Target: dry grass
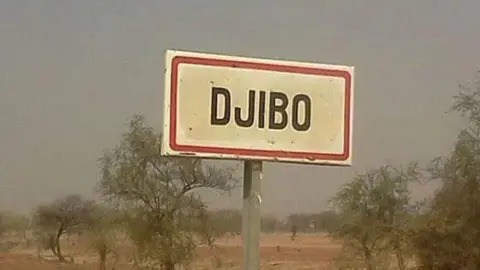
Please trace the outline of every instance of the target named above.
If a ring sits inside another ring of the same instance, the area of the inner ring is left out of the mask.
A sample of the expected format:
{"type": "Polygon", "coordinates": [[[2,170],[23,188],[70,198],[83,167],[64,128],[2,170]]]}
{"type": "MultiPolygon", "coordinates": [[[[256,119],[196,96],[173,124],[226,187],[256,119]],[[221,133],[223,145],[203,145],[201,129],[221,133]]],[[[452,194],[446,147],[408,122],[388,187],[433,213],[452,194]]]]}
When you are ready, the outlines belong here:
{"type": "MultiPolygon", "coordinates": [[[[325,235],[300,235],[292,242],[288,234],[272,234],[263,236],[261,242],[261,269],[290,270],[311,270],[332,269],[331,263],[333,258],[338,252],[340,247],[325,235]]],[[[98,269],[97,259],[94,253],[88,251],[87,246],[81,241],[71,238],[63,240],[64,252],[74,258],[74,263],[59,263],[45,251],[43,258],[38,258],[36,250],[18,247],[6,252],[0,252],[0,270],[83,270],[98,269]]],[[[242,250],[240,237],[230,238],[218,240],[218,249],[212,251],[207,247],[202,246],[198,248],[196,261],[188,268],[193,270],[224,269],[242,269],[242,250]]],[[[134,269],[132,255],[132,248],[126,245],[117,247],[122,256],[117,264],[116,270],[134,269]]]]}

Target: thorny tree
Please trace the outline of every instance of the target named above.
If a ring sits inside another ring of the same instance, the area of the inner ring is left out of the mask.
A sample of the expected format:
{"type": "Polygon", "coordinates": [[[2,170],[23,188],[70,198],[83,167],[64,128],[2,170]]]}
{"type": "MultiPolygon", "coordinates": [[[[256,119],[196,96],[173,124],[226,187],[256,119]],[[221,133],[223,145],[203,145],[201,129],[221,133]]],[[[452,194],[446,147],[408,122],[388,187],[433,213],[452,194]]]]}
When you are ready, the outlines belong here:
{"type": "Polygon", "coordinates": [[[219,212],[205,210],[204,211],[200,211],[198,216],[195,221],[199,223],[196,226],[196,230],[198,234],[200,239],[203,243],[208,245],[208,247],[212,250],[216,248],[215,242],[229,231],[229,228],[227,227],[227,223],[223,215],[220,215],[219,212]]]}
{"type": "Polygon", "coordinates": [[[105,206],[96,205],[97,206],[92,213],[92,217],[90,221],[87,225],[87,236],[92,249],[99,255],[99,270],[107,270],[107,261],[108,257],[113,257],[114,261],[112,264],[112,269],[115,269],[116,263],[119,257],[114,243],[118,240],[116,236],[122,222],[122,217],[118,212],[105,206]]]}
{"type": "Polygon", "coordinates": [[[85,200],[79,195],[68,195],[66,197],[54,200],[53,202],[47,205],[42,205],[38,207],[35,213],[34,220],[37,229],[41,231],[41,235],[45,237],[43,240],[47,241],[48,248],[57,256],[60,261],[65,261],[65,257],[62,253],[60,242],[61,236],[70,230],[75,229],[89,222],[94,205],[94,201],[85,200]]]}
{"type": "Polygon", "coordinates": [[[415,182],[419,182],[420,174],[417,163],[411,163],[405,168],[401,167],[383,166],[379,171],[381,180],[380,185],[381,198],[379,204],[380,221],[382,222],[381,231],[384,240],[388,246],[394,253],[397,259],[397,265],[399,270],[404,270],[407,268],[405,256],[410,252],[407,252],[410,247],[411,235],[411,229],[414,223],[415,218],[419,208],[419,202],[414,201],[411,196],[411,191],[409,185],[415,182]]]}
{"type": "Polygon", "coordinates": [[[242,215],[240,210],[234,209],[223,209],[219,210],[215,210],[212,214],[221,220],[222,228],[226,229],[226,235],[231,236],[237,236],[241,234],[242,215]]]}
{"type": "Polygon", "coordinates": [[[100,192],[107,198],[116,202],[121,206],[129,209],[127,223],[130,236],[137,247],[140,257],[145,264],[167,270],[175,269],[176,265],[189,262],[193,257],[196,244],[194,237],[196,229],[191,221],[201,214],[205,206],[197,191],[203,188],[209,188],[221,191],[229,191],[236,186],[236,180],[233,168],[222,168],[206,164],[199,159],[191,158],[173,158],[160,156],[161,135],[155,133],[153,129],[146,125],[143,117],[136,115],[130,122],[130,130],[124,134],[119,145],[113,149],[106,152],[101,159],[102,175],[100,186],[100,192]]]}
{"type": "Polygon", "coordinates": [[[415,205],[411,201],[408,184],[418,179],[418,173],[416,164],[411,164],[406,169],[387,166],[358,175],[351,181],[342,187],[331,201],[338,212],[342,221],[339,230],[334,234],[343,239],[349,248],[361,252],[366,269],[371,270],[376,269],[375,252],[379,250],[393,249],[397,257],[399,269],[406,269],[403,254],[404,245],[408,240],[405,236],[408,229],[410,213],[415,209],[415,205]]]}
{"type": "Polygon", "coordinates": [[[30,227],[31,220],[26,216],[16,214],[12,214],[10,218],[11,218],[10,225],[13,231],[14,231],[21,236],[23,242],[27,241],[27,233],[30,228],[30,227]]]}
{"type": "Polygon", "coordinates": [[[429,169],[432,179],[441,180],[441,186],[431,202],[430,209],[424,216],[424,223],[416,233],[414,243],[418,258],[424,269],[479,269],[480,263],[480,250],[477,245],[480,240],[480,71],[474,81],[470,84],[460,86],[461,92],[455,97],[453,111],[460,112],[468,119],[468,126],[460,132],[453,150],[448,156],[435,159],[429,169]]]}

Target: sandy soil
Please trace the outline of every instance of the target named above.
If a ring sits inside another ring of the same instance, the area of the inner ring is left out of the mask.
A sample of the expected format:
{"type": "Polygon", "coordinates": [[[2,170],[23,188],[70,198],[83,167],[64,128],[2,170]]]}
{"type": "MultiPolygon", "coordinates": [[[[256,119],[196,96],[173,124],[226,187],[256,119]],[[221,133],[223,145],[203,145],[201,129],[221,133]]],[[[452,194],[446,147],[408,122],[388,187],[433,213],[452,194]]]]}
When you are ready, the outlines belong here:
{"type": "MultiPolygon", "coordinates": [[[[261,269],[290,270],[311,270],[332,269],[331,262],[339,249],[339,245],[335,243],[327,237],[322,235],[300,235],[293,242],[287,234],[278,234],[274,235],[263,235],[261,242],[261,269]]],[[[98,269],[97,259],[94,254],[87,254],[86,248],[68,239],[64,245],[66,252],[74,258],[74,263],[59,263],[45,251],[44,259],[38,258],[36,251],[17,248],[8,252],[0,252],[0,270],[83,270],[98,269]]],[[[197,259],[191,266],[191,270],[226,269],[242,269],[242,252],[241,241],[239,237],[222,239],[218,241],[218,250],[211,250],[207,247],[199,247],[197,251],[197,259]]],[[[116,270],[134,269],[127,248],[122,248],[122,256],[117,265],[116,270]]]]}

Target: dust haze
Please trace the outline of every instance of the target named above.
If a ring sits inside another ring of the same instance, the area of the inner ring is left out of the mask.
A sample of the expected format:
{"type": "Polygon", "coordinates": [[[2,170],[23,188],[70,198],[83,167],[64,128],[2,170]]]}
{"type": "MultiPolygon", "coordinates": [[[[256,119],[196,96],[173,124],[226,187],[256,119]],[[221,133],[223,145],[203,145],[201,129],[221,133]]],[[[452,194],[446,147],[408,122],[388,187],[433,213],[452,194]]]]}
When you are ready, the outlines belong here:
{"type": "MultiPolygon", "coordinates": [[[[449,152],[462,123],[456,115],[446,113],[460,84],[471,78],[479,62],[478,46],[480,39],[478,10],[480,2],[471,0],[458,3],[446,0],[404,1],[307,1],[300,3],[282,0],[257,2],[203,1],[39,1],[0,1],[0,209],[27,212],[37,205],[69,193],[78,193],[91,197],[99,177],[98,160],[103,149],[115,146],[129,119],[135,113],[145,115],[149,124],[160,130],[162,122],[164,51],[169,48],[256,57],[348,65],[355,66],[355,89],[353,137],[353,168],[338,168],[277,164],[265,164],[263,188],[263,211],[283,215],[293,212],[316,212],[327,208],[326,201],[356,172],[384,164],[402,164],[413,160],[425,163],[435,156],[449,152]]],[[[213,207],[240,207],[241,194],[238,190],[232,197],[207,195],[213,207]]],[[[418,196],[428,194],[431,188],[427,186],[414,190],[418,196]]]]}

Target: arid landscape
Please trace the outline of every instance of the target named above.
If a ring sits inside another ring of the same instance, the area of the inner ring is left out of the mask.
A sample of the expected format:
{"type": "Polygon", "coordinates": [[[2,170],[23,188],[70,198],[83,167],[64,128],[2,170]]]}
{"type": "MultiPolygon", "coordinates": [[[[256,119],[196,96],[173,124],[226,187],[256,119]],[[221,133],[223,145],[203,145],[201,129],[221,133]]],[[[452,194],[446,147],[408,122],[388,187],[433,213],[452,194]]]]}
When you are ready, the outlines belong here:
{"type": "MultiPolygon", "coordinates": [[[[332,241],[328,236],[320,234],[300,234],[293,242],[288,234],[270,234],[262,236],[261,245],[261,269],[292,270],[308,270],[331,269],[331,262],[339,250],[340,246],[332,241]]],[[[0,253],[0,270],[52,270],[63,269],[67,270],[80,269],[98,269],[98,258],[80,241],[76,241],[73,237],[69,237],[64,240],[65,254],[73,258],[73,263],[61,263],[46,250],[39,259],[36,248],[17,247],[7,252],[0,253]]],[[[195,270],[224,269],[241,269],[242,259],[241,237],[230,237],[218,240],[218,248],[212,250],[205,246],[198,247],[196,259],[189,269],[195,270]]],[[[114,269],[119,270],[136,269],[130,248],[126,245],[119,249],[120,257],[114,269]]],[[[113,269],[111,260],[106,269],[113,269]]]]}
{"type": "Polygon", "coordinates": [[[375,270],[480,270],[480,30],[480,1],[167,1],[96,0],[68,1],[0,1],[0,270],[375,270]],[[242,240],[256,245],[244,253],[242,240]]]}

